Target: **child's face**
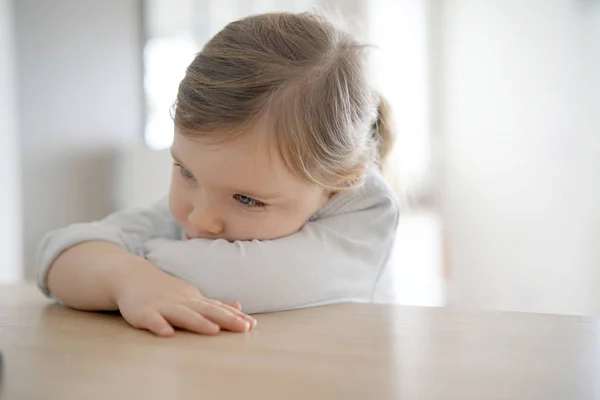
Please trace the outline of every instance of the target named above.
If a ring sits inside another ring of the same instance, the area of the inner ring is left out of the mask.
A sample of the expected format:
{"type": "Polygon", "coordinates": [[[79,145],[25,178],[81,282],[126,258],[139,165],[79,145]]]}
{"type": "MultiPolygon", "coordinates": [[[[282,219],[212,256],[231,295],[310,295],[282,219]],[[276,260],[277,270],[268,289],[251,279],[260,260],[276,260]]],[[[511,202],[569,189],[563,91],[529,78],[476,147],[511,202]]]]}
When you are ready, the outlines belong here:
{"type": "Polygon", "coordinates": [[[300,181],[286,169],[277,153],[260,135],[248,134],[233,142],[216,145],[210,145],[192,140],[176,132],[171,151],[174,159],[174,164],[169,202],[171,212],[189,238],[225,239],[229,241],[242,240],[260,240],[273,239],[289,235],[300,229],[306,222],[328,199],[327,193],[316,185],[300,181]]]}

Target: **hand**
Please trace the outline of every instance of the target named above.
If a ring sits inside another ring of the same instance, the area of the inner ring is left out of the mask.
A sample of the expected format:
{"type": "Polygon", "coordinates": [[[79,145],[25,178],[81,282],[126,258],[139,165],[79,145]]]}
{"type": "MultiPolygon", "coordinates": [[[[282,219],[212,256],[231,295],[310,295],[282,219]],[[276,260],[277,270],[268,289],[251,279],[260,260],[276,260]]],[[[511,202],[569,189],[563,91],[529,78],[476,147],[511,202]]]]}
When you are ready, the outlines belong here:
{"type": "Polygon", "coordinates": [[[115,301],[125,320],[134,327],[140,329],[146,329],[160,336],[172,336],[176,327],[192,332],[211,335],[216,334],[222,329],[235,332],[245,332],[253,328],[257,324],[255,319],[241,312],[240,304],[236,302],[224,303],[206,298],[196,287],[185,281],[162,272],[145,260],[150,265],[145,265],[141,268],[132,267],[126,276],[121,278],[121,283],[115,294],[115,301]]]}

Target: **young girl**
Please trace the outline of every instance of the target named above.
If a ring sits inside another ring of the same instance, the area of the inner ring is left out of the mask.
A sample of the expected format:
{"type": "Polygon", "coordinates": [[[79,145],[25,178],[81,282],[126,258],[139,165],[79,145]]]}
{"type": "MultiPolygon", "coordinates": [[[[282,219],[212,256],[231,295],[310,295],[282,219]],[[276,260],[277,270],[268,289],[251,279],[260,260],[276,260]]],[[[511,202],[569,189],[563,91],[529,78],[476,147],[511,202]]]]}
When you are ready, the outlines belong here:
{"type": "Polygon", "coordinates": [[[398,207],[378,168],[391,144],[383,100],[375,94],[366,77],[363,46],[322,17],[308,13],[296,14],[281,13],[252,16],[229,24],[208,42],[189,67],[181,83],[174,110],[175,136],[171,150],[174,162],[169,198],[150,209],[114,213],[100,222],[73,225],[51,233],[44,239],[39,256],[39,284],[43,292],[69,306],[83,310],[119,310],[132,326],[170,337],[176,328],[212,335],[220,330],[247,331],[257,323],[249,314],[349,301],[393,301],[392,283],[387,265],[398,219],[398,207]]]}

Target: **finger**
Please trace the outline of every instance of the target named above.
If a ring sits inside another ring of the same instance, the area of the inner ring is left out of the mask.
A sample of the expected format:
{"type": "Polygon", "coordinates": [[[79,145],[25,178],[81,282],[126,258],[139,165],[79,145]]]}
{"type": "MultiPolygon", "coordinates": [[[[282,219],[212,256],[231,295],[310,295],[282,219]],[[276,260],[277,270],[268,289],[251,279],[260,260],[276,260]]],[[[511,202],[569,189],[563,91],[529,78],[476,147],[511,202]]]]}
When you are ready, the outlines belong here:
{"type": "Polygon", "coordinates": [[[241,304],[239,302],[235,301],[226,301],[228,302],[223,302],[223,304],[230,306],[240,311],[241,311],[241,304]]]}
{"type": "Polygon", "coordinates": [[[220,326],[223,329],[236,332],[246,332],[252,327],[249,321],[235,314],[240,312],[229,306],[224,305],[221,303],[215,304],[214,302],[202,301],[189,303],[189,306],[209,320],[220,326]]]}
{"type": "Polygon", "coordinates": [[[143,317],[139,324],[131,324],[135,327],[141,329],[146,329],[151,332],[159,336],[165,337],[169,337],[174,335],[174,329],[160,313],[156,311],[148,311],[143,317]]]}
{"type": "Polygon", "coordinates": [[[194,310],[184,305],[173,305],[165,308],[162,312],[162,314],[167,321],[173,326],[192,332],[209,335],[213,335],[219,333],[220,329],[218,324],[214,323],[194,310]]]}
{"type": "Polygon", "coordinates": [[[221,303],[221,307],[226,309],[233,313],[235,315],[239,317],[244,319],[250,323],[250,327],[253,328],[257,325],[257,320],[249,315],[248,315],[244,313],[238,309],[234,308],[231,306],[227,304],[223,303],[222,305],[221,303]]]}
{"type": "Polygon", "coordinates": [[[246,314],[241,311],[241,304],[239,308],[231,306],[230,303],[235,303],[239,305],[239,302],[230,302],[222,303],[217,300],[209,299],[207,300],[211,303],[217,305],[229,311],[238,317],[242,318],[249,322],[252,328],[256,326],[257,322],[254,318],[246,314]]]}

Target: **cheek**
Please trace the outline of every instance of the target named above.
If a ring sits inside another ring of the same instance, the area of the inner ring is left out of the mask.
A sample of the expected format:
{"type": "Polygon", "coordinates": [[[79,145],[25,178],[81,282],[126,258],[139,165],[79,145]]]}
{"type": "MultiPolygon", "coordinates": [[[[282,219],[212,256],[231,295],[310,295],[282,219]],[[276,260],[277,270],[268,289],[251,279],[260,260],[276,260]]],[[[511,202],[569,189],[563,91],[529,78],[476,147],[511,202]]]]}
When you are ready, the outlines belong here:
{"type": "Polygon", "coordinates": [[[330,197],[327,193],[320,191],[306,193],[306,196],[301,199],[296,203],[273,212],[267,219],[252,225],[254,232],[254,238],[261,240],[274,239],[287,236],[295,233],[305,225],[308,219],[327,203],[330,197]]]}
{"type": "Polygon", "coordinates": [[[307,214],[308,213],[310,217],[326,204],[334,194],[326,191],[320,188],[313,188],[309,193],[305,199],[303,203],[303,208],[307,214]]]}
{"type": "Polygon", "coordinates": [[[331,195],[320,189],[310,188],[314,190],[308,190],[296,197],[296,201],[287,208],[283,214],[285,220],[289,221],[289,224],[294,225],[302,225],[329,201],[331,195]]]}

